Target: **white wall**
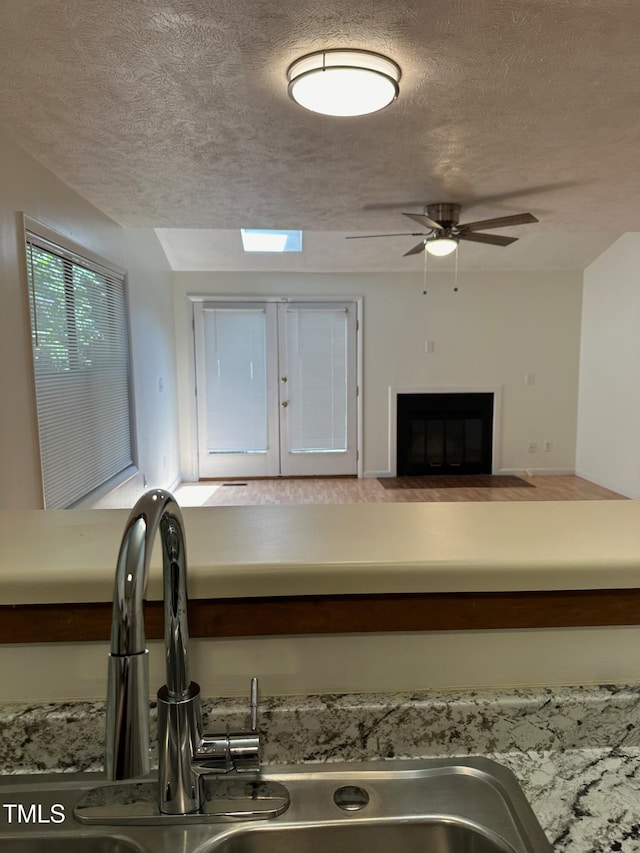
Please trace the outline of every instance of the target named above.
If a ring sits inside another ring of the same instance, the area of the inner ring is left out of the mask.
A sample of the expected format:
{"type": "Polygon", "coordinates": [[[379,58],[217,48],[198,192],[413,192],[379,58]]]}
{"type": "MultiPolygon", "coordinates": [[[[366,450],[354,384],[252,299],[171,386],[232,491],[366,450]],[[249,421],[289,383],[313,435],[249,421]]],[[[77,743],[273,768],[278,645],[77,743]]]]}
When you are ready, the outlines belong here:
{"type": "MultiPolygon", "coordinates": [[[[0,139],[0,371],[0,446],[3,450],[0,471],[0,508],[37,508],[42,506],[42,499],[25,266],[20,216],[22,212],[99,255],[128,270],[128,283],[132,313],[132,353],[136,398],[139,463],[150,485],[170,485],[178,478],[175,358],[170,270],[154,232],[148,229],[122,229],[12,143],[0,139]],[[164,378],[164,393],[158,394],[158,380],[164,378]]],[[[138,492],[142,484],[137,481],[131,484],[138,492]]]]}
{"type": "Polygon", "coordinates": [[[464,386],[502,386],[503,417],[501,427],[500,465],[502,470],[574,471],[582,277],[580,272],[536,273],[461,273],[456,293],[449,272],[429,275],[426,296],[422,274],[355,274],[226,273],[174,272],[175,309],[179,388],[181,467],[188,479],[196,476],[194,457],[195,427],[193,417],[193,351],[188,295],[282,295],[363,296],[364,306],[364,475],[384,474],[389,471],[389,387],[464,386]],[[434,353],[425,354],[426,340],[434,341],[434,353]],[[534,373],[535,383],[525,386],[525,373],[534,373]],[[528,442],[537,441],[538,453],[528,453],[528,442]],[[552,452],[543,452],[543,442],[552,441],[552,452]]]}
{"type": "Polygon", "coordinates": [[[152,229],[127,229],[123,231],[128,271],[132,358],[134,373],[134,387],[139,466],[148,487],[171,487],[180,479],[178,427],[176,358],[171,276],[165,256],[152,229]]]}
{"type": "Polygon", "coordinates": [[[580,365],[576,468],[580,476],[635,499],[640,498],[640,447],[637,439],[640,434],[640,234],[630,233],[623,236],[588,267],[584,274],[584,287],[580,365]]]}

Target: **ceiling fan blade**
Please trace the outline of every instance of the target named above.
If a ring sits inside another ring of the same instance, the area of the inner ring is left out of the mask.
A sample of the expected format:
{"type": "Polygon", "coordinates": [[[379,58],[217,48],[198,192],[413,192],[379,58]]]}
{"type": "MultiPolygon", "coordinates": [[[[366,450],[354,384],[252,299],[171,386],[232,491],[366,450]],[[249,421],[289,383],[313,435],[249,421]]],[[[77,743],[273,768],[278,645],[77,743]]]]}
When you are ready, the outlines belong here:
{"type": "Polygon", "coordinates": [[[410,236],[423,236],[422,232],[406,232],[404,233],[381,234],[359,235],[354,235],[346,236],[345,239],[362,239],[382,237],[410,236]]]}
{"type": "Polygon", "coordinates": [[[442,231],[444,229],[442,225],[434,220],[423,214],[403,213],[406,216],[417,222],[424,227],[430,230],[442,231]]]}
{"type": "Polygon", "coordinates": [[[404,257],[416,254],[418,254],[424,250],[426,243],[427,242],[423,240],[418,244],[408,251],[403,255],[404,257]]]}
{"type": "Polygon", "coordinates": [[[507,216],[467,223],[462,223],[457,227],[462,231],[473,231],[505,227],[522,224],[538,222],[538,218],[529,213],[520,214],[507,216]]]}
{"type": "Polygon", "coordinates": [[[496,235],[471,232],[464,232],[458,235],[459,239],[481,243],[502,246],[506,246],[516,242],[518,238],[496,235]]]}
{"type": "Polygon", "coordinates": [[[366,204],[362,206],[362,210],[368,211],[369,210],[377,211],[392,210],[398,210],[403,208],[424,207],[424,200],[400,200],[395,202],[376,203],[366,204]]]}

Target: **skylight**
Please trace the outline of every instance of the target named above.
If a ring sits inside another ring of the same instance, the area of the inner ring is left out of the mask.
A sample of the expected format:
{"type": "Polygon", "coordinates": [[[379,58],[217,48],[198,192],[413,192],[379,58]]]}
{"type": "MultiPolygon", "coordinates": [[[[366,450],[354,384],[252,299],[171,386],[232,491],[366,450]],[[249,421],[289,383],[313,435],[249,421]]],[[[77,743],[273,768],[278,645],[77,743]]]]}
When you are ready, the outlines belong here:
{"type": "Polygon", "coordinates": [[[302,231],[296,230],[245,229],[241,229],[241,234],[244,251],[249,252],[302,252],[302,231]]]}

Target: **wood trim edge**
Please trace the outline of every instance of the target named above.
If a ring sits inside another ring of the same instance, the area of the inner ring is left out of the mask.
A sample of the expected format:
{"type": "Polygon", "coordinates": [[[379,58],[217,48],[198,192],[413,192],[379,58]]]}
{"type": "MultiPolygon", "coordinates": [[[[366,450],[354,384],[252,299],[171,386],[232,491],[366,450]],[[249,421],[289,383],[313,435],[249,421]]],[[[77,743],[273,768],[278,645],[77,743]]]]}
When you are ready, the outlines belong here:
{"type": "MultiPolygon", "coordinates": [[[[194,638],[423,631],[519,629],[640,625],[640,589],[601,590],[344,595],[216,599],[194,599],[189,602],[190,635],[194,638]]],[[[92,603],[0,605],[0,644],[109,641],[112,605],[109,601],[92,603]]],[[[161,639],[163,631],[163,604],[155,601],[147,603],[144,614],[148,639],[161,639]]]]}

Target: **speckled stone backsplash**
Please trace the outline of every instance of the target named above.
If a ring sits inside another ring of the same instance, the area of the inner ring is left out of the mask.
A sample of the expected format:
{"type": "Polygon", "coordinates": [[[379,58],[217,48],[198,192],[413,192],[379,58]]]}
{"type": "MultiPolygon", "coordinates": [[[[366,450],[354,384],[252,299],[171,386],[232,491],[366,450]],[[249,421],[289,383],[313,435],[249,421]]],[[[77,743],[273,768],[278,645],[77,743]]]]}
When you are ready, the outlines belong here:
{"type": "MultiPolygon", "coordinates": [[[[263,761],[269,763],[423,757],[600,748],[613,749],[640,746],[640,687],[602,687],[499,691],[439,692],[388,695],[352,694],[299,697],[262,697],[259,727],[264,737],[263,761]]],[[[73,702],[32,705],[0,705],[0,773],[101,770],[103,765],[105,703],[73,702]]],[[[247,723],[245,699],[205,701],[203,705],[204,727],[210,731],[245,728],[247,723]]]]}

